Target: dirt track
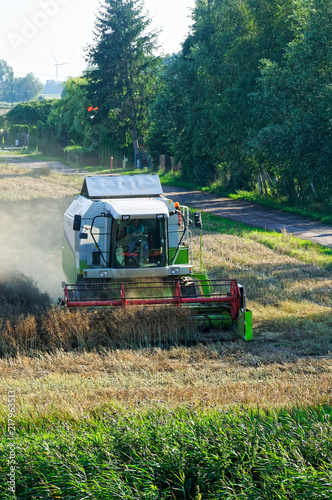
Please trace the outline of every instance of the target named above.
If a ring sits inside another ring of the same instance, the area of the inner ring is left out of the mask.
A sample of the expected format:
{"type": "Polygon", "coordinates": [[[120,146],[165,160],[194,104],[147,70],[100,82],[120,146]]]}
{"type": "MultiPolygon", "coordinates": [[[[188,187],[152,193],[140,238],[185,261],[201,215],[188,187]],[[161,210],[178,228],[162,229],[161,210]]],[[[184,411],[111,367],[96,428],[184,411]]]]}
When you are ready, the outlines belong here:
{"type": "MultiPolygon", "coordinates": [[[[235,200],[206,193],[199,191],[193,191],[173,186],[163,186],[164,193],[168,196],[175,199],[181,203],[225,218],[248,224],[252,226],[280,232],[284,229],[298,237],[304,239],[332,248],[332,227],[320,223],[306,218],[278,210],[266,208],[260,205],[240,200],[235,200]]],[[[15,157],[9,154],[0,156],[0,163],[2,158],[5,162],[12,163],[25,169],[38,168],[49,168],[54,171],[65,174],[70,174],[77,173],[84,175],[82,171],[65,166],[61,162],[53,161],[46,162],[15,157]]]]}
{"type": "Polygon", "coordinates": [[[43,161],[33,160],[29,158],[23,157],[22,158],[15,156],[9,152],[0,155],[0,162],[5,163],[12,164],[23,169],[40,169],[49,168],[50,170],[58,172],[64,174],[68,174],[83,173],[83,171],[78,168],[72,168],[67,166],[60,162],[56,161],[43,161]]]}

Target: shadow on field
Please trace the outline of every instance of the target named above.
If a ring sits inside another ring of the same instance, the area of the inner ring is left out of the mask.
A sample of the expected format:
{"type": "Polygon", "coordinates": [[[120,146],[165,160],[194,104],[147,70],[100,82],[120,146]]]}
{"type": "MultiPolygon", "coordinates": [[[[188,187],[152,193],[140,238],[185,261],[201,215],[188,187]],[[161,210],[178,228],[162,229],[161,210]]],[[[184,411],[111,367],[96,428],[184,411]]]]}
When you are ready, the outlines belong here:
{"type": "Polygon", "coordinates": [[[45,177],[49,176],[51,173],[51,169],[48,167],[40,167],[32,169],[30,172],[29,172],[24,175],[27,177],[38,178],[45,177]]]}
{"type": "Polygon", "coordinates": [[[227,269],[220,266],[216,266],[210,270],[210,274],[215,277],[230,278],[235,278],[245,286],[247,296],[250,301],[258,301],[263,305],[277,306],[283,302],[288,301],[299,305],[300,311],[303,303],[303,311],[307,311],[310,306],[309,301],[314,308],[315,305],[332,308],[331,272],[321,269],[317,266],[305,264],[288,262],[284,264],[260,263],[250,263],[250,267],[243,266],[234,268],[230,266],[227,269]]]}
{"type": "MultiPolygon", "coordinates": [[[[281,359],[291,357],[316,356],[329,357],[332,350],[332,285],[331,273],[314,265],[309,265],[292,259],[285,262],[274,262],[268,261],[274,257],[268,255],[265,262],[263,257],[261,262],[257,258],[252,262],[246,261],[240,266],[236,266],[226,252],[220,256],[220,265],[212,268],[209,273],[215,277],[235,278],[245,286],[248,300],[248,306],[253,313],[254,342],[238,345],[239,349],[256,354],[263,363],[270,358],[265,351],[272,353],[270,359],[281,359]]],[[[233,253],[240,250],[236,247],[233,253]]]]}

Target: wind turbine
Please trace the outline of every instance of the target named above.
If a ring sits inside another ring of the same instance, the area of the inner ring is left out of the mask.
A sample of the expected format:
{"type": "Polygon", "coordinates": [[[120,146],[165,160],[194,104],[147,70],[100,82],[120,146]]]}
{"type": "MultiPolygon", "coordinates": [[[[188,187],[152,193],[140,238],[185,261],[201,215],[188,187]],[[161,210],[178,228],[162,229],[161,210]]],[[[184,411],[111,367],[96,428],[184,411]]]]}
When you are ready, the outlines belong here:
{"type": "Polygon", "coordinates": [[[56,58],[55,57],[53,53],[51,53],[55,61],[56,71],[56,83],[58,83],[58,68],[59,66],[69,64],[67,63],[58,63],[56,58]]]}

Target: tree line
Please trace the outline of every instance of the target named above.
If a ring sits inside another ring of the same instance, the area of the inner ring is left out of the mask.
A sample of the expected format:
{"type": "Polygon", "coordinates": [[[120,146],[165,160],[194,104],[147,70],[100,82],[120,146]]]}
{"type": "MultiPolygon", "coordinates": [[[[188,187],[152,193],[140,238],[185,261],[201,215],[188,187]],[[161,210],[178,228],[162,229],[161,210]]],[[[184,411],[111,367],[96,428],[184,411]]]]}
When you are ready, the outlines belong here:
{"type": "Polygon", "coordinates": [[[96,19],[94,43],[86,49],[87,70],[82,78],[68,80],[64,88],[62,99],[53,103],[46,121],[39,122],[39,132],[50,148],[54,139],[62,147],[68,146],[128,155],[137,153],[142,143],[153,157],[156,168],[160,154],[171,155],[180,166],[182,177],[202,186],[218,180],[229,190],[258,188],[261,193],[287,198],[290,203],[309,200],[326,201],[331,199],[332,176],[331,153],[332,95],[331,84],[332,0],[197,0],[192,13],[192,27],[179,53],[164,57],[156,56],[158,34],[150,29],[151,20],[145,12],[143,0],[105,0],[96,19]]]}
{"type": "Polygon", "coordinates": [[[151,108],[151,120],[148,132],[148,145],[155,154],[161,151],[170,153],[180,161],[185,178],[194,178],[197,184],[206,184],[218,178],[232,189],[252,189],[257,183],[261,191],[285,195],[290,202],[308,198],[331,199],[332,167],[331,156],[332,82],[332,0],[197,0],[193,16],[193,28],[183,45],[182,52],[166,60],[160,68],[156,98],[151,108]]]}
{"type": "Polygon", "coordinates": [[[43,88],[44,87],[40,80],[35,77],[33,73],[29,73],[24,77],[15,77],[13,69],[5,60],[0,60],[0,101],[9,103],[14,102],[21,102],[30,100],[36,98],[43,88]]]}

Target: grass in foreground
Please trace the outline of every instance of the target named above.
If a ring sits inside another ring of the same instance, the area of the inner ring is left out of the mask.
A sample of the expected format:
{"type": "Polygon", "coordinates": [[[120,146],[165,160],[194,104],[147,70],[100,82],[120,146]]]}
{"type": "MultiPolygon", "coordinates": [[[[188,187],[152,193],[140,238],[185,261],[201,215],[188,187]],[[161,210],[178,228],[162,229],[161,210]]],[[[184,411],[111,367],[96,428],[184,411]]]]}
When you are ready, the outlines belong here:
{"type": "MultiPolygon", "coordinates": [[[[212,499],[223,498],[231,500],[298,500],[309,499],[330,500],[332,488],[331,438],[332,434],[332,408],[328,405],[305,409],[280,410],[276,412],[249,411],[235,406],[230,410],[215,409],[205,413],[191,404],[175,410],[156,408],[141,408],[138,401],[136,410],[130,412],[114,407],[90,420],[60,422],[55,414],[40,427],[32,428],[19,421],[16,439],[16,498],[27,500],[34,498],[80,499],[84,498],[105,499],[212,499]]],[[[1,441],[0,480],[1,499],[12,498],[6,487],[6,474],[9,470],[7,461],[10,440],[4,437],[1,441]]]]}

